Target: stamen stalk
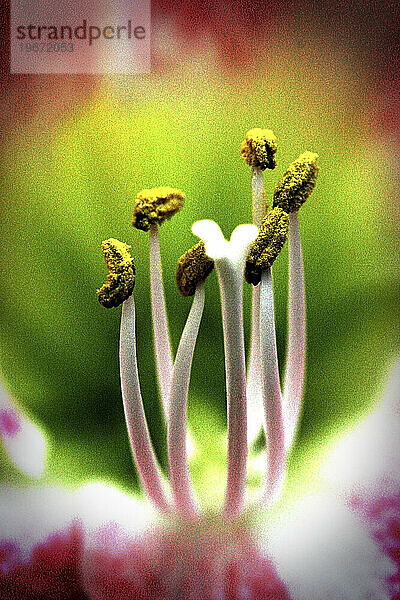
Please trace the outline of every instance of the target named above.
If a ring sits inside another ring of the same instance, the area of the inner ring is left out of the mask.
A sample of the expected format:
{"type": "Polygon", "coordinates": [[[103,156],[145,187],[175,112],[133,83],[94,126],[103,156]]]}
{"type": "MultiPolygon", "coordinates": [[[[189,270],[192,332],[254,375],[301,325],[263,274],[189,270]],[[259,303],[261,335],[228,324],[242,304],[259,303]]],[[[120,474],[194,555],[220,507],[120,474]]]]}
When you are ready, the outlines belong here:
{"type": "Polygon", "coordinates": [[[289,215],[289,288],[288,311],[288,343],[284,387],[284,396],[283,400],[285,420],[285,444],[287,451],[292,444],[300,411],[304,383],[306,338],[306,317],[305,294],[304,273],[301,240],[298,216],[298,212],[294,212],[289,215]]]}
{"type": "Polygon", "coordinates": [[[162,480],[162,476],[157,462],[150,438],[145,416],[139,382],[136,354],[135,329],[135,307],[133,295],[123,302],[120,335],[120,370],[122,394],[125,415],[131,446],[138,471],[142,484],[148,495],[158,509],[165,511],[169,511],[169,504],[162,480]]]}
{"type": "MultiPolygon", "coordinates": [[[[250,446],[257,436],[262,425],[263,414],[262,403],[262,395],[260,385],[261,374],[260,351],[260,317],[259,313],[260,299],[260,285],[252,286],[252,312],[250,356],[247,377],[248,424],[248,445],[250,446]]],[[[254,224],[259,228],[266,209],[263,194],[263,171],[259,168],[253,167],[251,184],[252,186],[252,215],[254,224]]]]}
{"type": "Polygon", "coordinates": [[[252,187],[252,212],[253,222],[258,228],[260,225],[265,212],[266,207],[263,201],[263,190],[264,184],[263,177],[263,173],[261,169],[253,166],[252,173],[251,183],[252,187]]]}
{"type": "Polygon", "coordinates": [[[279,377],[274,316],[273,287],[271,269],[268,268],[262,272],[260,288],[260,318],[261,326],[260,330],[262,373],[262,386],[263,392],[268,474],[265,483],[264,500],[270,502],[279,490],[285,470],[284,430],[282,412],[282,400],[279,377]]]}
{"type": "Polygon", "coordinates": [[[168,419],[168,400],[173,368],[173,361],[169,333],[166,307],[163,281],[158,229],[157,225],[150,228],[150,274],[151,296],[153,327],[155,350],[157,373],[162,402],[165,415],[168,419]]]}
{"type": "Polygon", "coordinates": [[[191,482],[188,462],[186,433],[187,429],[187,402],[189,385],[192,361],[199,328],[203,312],[205,297],[204,283],[202,282],[197,285],[192,305],[180,342],[174,364],[169,402],[168,453],[171,483],[174,496],[175,504],[180,513],[185,515],[198,513],[191,482]]]}
{"type": "Polygon", "coordinates": [[[260,285],[252,286],[252,312],[251,335],[250,357],[247,375],[247,390],[248,412],[248,430],[247,434],[248,440],[248,444],[250,447],[258,435],[263,422],[263,413],[261,383],[260,334],[260,285]]]}

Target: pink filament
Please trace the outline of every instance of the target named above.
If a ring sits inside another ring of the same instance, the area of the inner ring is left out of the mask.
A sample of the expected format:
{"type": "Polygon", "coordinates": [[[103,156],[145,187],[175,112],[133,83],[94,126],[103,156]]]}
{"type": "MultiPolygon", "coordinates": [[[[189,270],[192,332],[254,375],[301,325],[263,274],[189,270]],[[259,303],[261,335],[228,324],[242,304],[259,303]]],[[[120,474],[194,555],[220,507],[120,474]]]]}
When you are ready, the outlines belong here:
{"type": "Polygon", "coordinates": [[[284,388],[285,444],[287,451],[292,444],[299,416],[302,398],[304,383],[306,340],[306,317],[305,294],[304,273],[298,213],[290,213],[289,244],[289,301],[288,344],[284,388]]]}
{"type": "Polygon", "coordinates": [[[136,355],[135,326],[135,307],[133,295],[123,303],[120,338],[120,369],[122,394],[125,414],[131,446],[141,481],[149,497],[160,510],[165,511],[169,509],[169,503],[163,485],[160,470],[152,446],[148,430],[143,406],[138,375],[136,355]]]}
{"type": "Polygon", "coordinates": [[[161,397],[165,415],[168,417],[168,400],[171,383],[173,365],[173,361],[169,333],[163,282],[158,230],[157,225],[150,230],[150,275],[153,328],[157,371],[161,397]]]}
{"type": "Polygon", "coordinates": [[[197,287],[191,309],[179,345],[174,366],[171,386],[169,406],[168,449],[171,483],[177,509],[184,515],[195,514],[197,510],[191,483],[186,447],[186,438],[187,424],[186,420],[187,402],[192,360],[204,306],[205,295],[204,284],[200,283],[197,287]]]}
{"type": "Polygon", "coordinates": [[[270,501],[278,491],[285,471],[285,461],[284,432],[282,410],[282,399],[279,376],[274,317],[273,289],[271,269],[267,268],[262,274],[260,296],[261,348],[262,382],[264,406],[268,472],[265,489],[265,500],[270,501]]]}

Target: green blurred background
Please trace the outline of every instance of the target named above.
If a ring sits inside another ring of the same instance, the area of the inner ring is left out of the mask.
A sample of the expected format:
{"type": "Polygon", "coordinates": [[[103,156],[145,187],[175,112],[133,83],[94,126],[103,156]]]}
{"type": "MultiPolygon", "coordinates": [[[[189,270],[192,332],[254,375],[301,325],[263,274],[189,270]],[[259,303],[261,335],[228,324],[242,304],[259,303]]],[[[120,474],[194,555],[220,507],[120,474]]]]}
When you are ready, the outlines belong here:
{"type": "MultiPolygon", "coordinates": [[[[157,56],[169,64],[149,75],[96,78],[87,95],[69,103],[68,109],[52,114],[58,98],[76,79],[42,77],[42,100],[32,112],[28,105],[10,121],[3,143],[3,200],[1,209],[0,374],[10,394],[44,430],[49,442],[49,465],[44,480],[72,485],[96,479],[111,481],[131,491],[137,484],[124,422],[118,375],[118,341],[120,309],[107,311],[98,304],[95,291],[107,277],[100,246],[102,240],[113,236],[131,244],[136,265],[137,343],[142,390],[151,433],[162,464],[166,464],[165,435],[157,389],[153,353],[148,268],[148,236],[130,227],[135,195],[142,188],[165,184],[183,189],[188,197],[184,209],[161,229],[162,254],[173,347],[177,347],[191,301],[178,295],[174,277],[178,257],[195,241],[190,230],[193,221],[204,218],[216,219],[227,237],[238,223],[251,221],[250,171],[240,158],[240,144],[247,129],[256,126],[272,127],[279,140],[276,171],[264,173],[268,197],[289,163],[305,150],[319,152],[320,173],[317,187],[301,212],[307,296],[308,332],[307,383],[301,424],[290,464],[292,480],[304,477],[309,459],[342,430],[367,412],[379,395],[393,358],[398,352],[398,222],[394,216],[397,194],[394,146],[391,137],[379,129],[368,95],[371,72],[354,50],[339,50],[330,35],[316,38],[302,30],[301,41],[288,24],[284,45],[271,44],[261,36],[256,61],[223,63],[209,37],[179,43],[178,33],[154,38],[157,56]]],[[[224,445],[222,435],[226,422],[222,331],[216,274],[207,281],[206,308],[194,359],[189,411],[199,450],[194,462],[195,480],[204,493],[209,485],[223,486],[224,445]]],[[[287,247],[274,265],[278,351],[283,366],[286,339],[287,247]]],[[[1,453],[1,480],[18,481],[22,478],[1,453]]],[[[246,338],[250,329],[250,288],[245,289],[246,338]]]]}

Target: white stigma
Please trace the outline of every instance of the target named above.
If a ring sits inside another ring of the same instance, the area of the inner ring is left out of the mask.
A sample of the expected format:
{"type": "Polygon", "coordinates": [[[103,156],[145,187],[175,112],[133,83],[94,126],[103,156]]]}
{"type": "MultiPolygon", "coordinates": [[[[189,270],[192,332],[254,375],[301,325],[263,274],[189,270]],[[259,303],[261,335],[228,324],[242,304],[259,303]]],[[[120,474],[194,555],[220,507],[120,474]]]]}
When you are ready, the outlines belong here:
{"type": "Polygon", "coordinates": [[[204,242],[207,255],[217,262],[217,261],[225,259],[229,260],[238,271],[243,270],[248,251],[250,245],[256,238],[258,234],[258,229],[255,225],[247,224],[237,226],[232,234],[229,242],[225,239],[219,226],[213,220],[201,220],[194,223],[192,227],[192,232],[204,242]]]}

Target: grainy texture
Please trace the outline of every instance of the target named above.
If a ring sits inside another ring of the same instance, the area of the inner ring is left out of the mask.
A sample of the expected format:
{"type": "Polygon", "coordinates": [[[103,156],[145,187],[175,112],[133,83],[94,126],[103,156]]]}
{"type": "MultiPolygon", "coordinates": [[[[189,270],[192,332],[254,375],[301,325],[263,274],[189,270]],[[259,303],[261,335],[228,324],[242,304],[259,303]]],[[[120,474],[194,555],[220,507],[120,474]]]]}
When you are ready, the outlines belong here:
{"type": "Polygon", "coordinates": [[[176,274],[176,280],[179,291],[184,296],[192,296],[195,292],[197,284],[201,281],[205,280],[214,268],[214,261],[206,255],[204,242],[201,241],[189,249],[184,255],[179,258],[176,274]]]}
{"type": "Polygon", "coordinates": [[[246,133],[246,137],[241,146],[241,156],[249,166],[263,170],[267,169],[274,169],[276,165],[275,156],[277,149],[277,140],[272,130],[267,129],[255,128],[250,130],[246,133]]]}
{"type": "Polygon", "coordinates": [[[284,244],[287,238],[289,226],[289,218],[287,213],[280,208],[275,208],[268,213],[264,218],[261,224],[258,236],[250,246],[248,255],[246,261],[245,276],[246,282],[256,285],[260,282],[262,271],[271,266],[281,251],[284,244]]]}
{"type": "Polygon", "coordinates": [[[309,152],[305,152],[299,156],[297,160],[290,164],[288,169],[279,182],[274,192],[273,207],[279,207],[289,213],[298,211],[311,193],[315,186],[318,172],[318,167],[316,163],[319,154],[309,152]]]}
{"type": "Polygon", "coordinates": [[[130,246],[114,238],[110,238],[102,243],[102,248],[103,252],[109,272],[107,281],[97,292],[98,299],[101,305],[107,308],[111,308],[121,305],[133,292],[135,281],[135,268],[133,260],[129,253],[130,246]]]}
{"type": "Polygon", "coordinates": [[[169,187],[157,187],[159,188],[145,189],[137,194],[133,216],[132,225],[136,228],[147,232],[152,227],[161,225],[166,220],[168,220],[182,208],[185,200],[185,196],[181,190],[169,187]]]}

